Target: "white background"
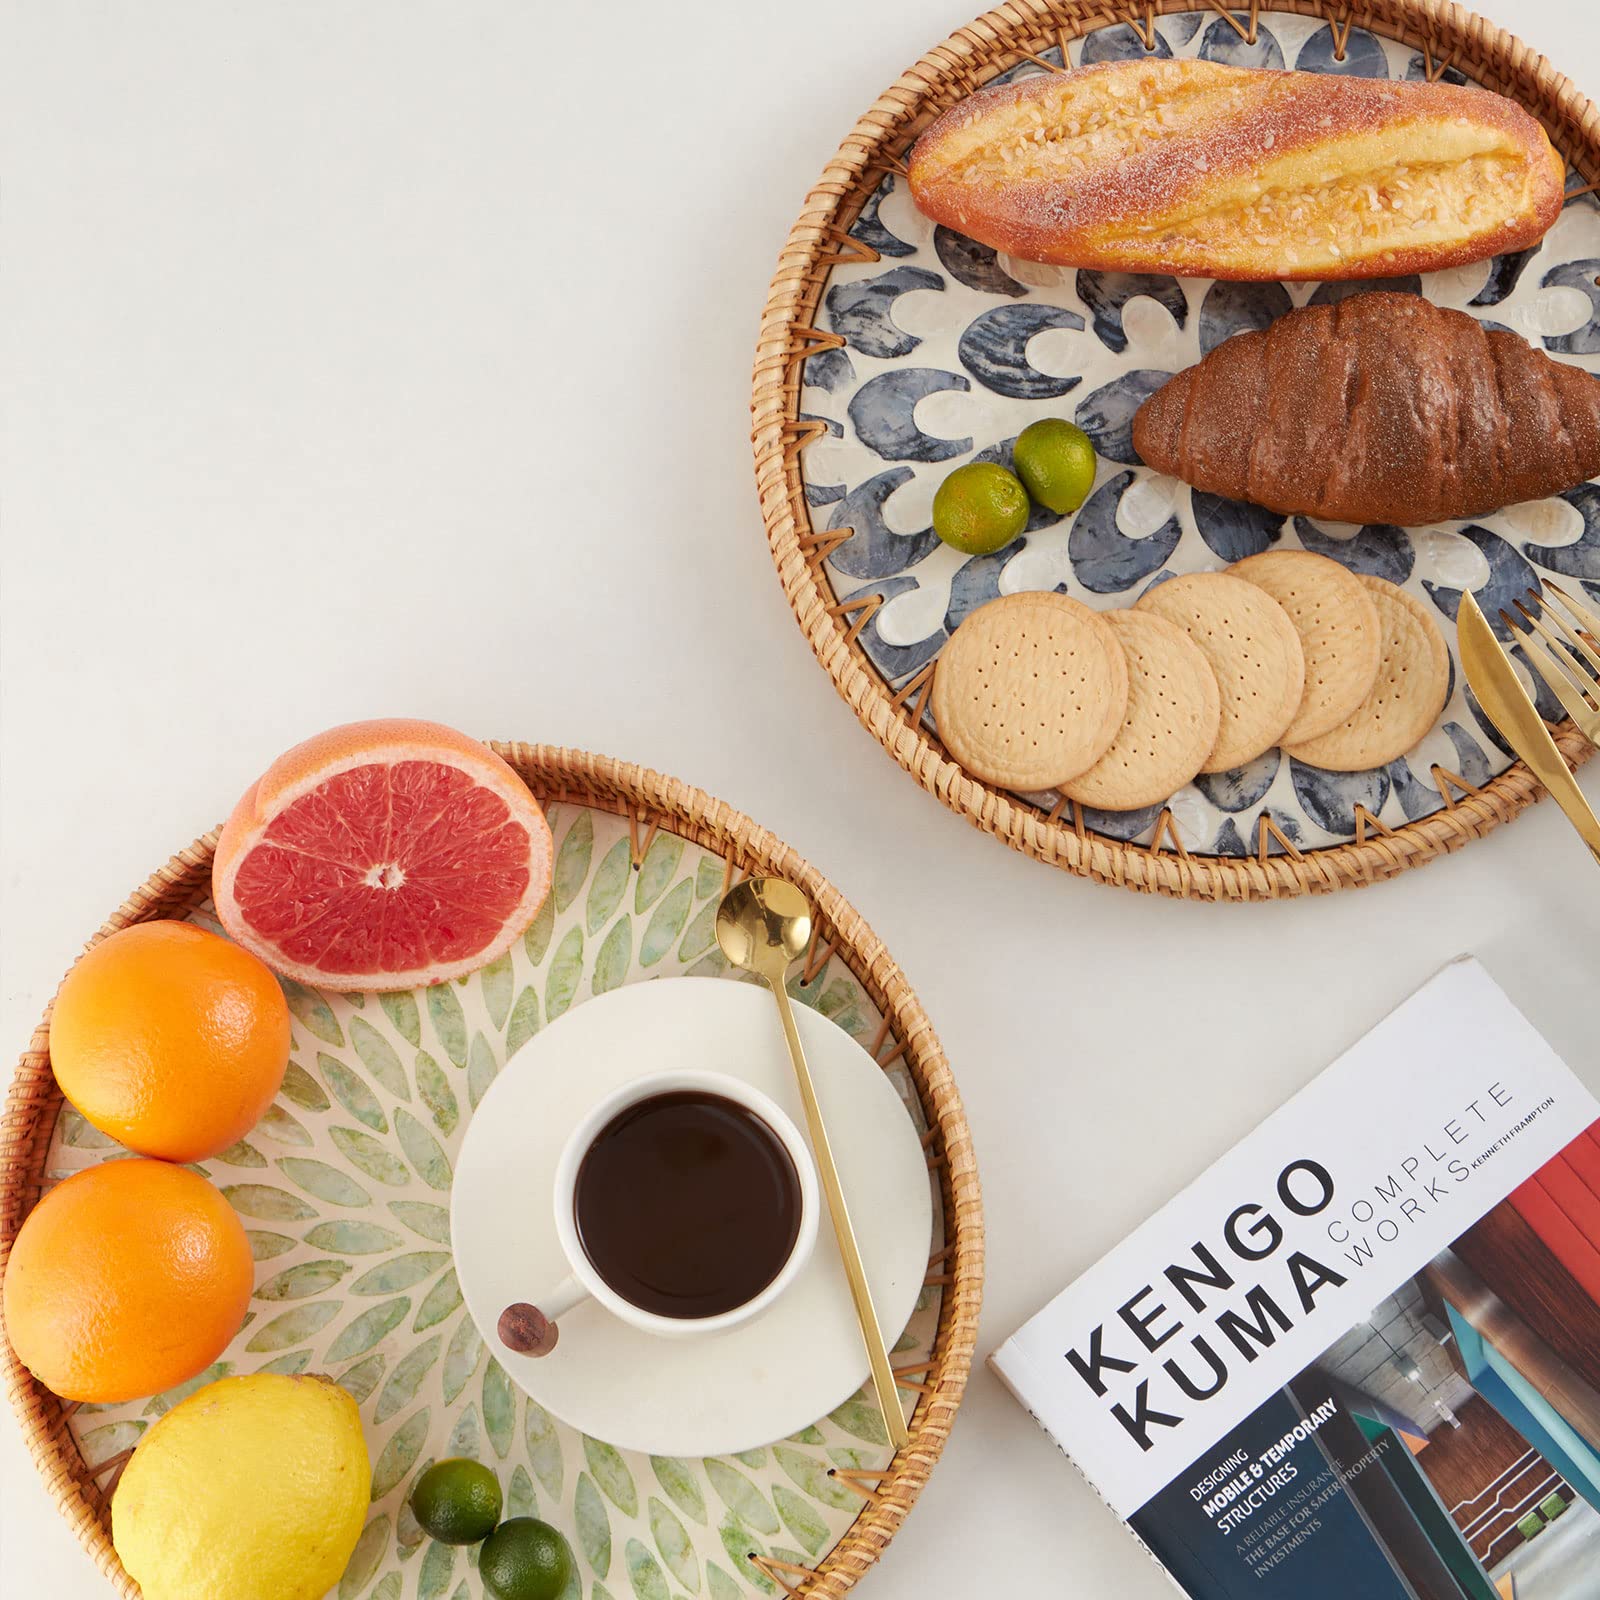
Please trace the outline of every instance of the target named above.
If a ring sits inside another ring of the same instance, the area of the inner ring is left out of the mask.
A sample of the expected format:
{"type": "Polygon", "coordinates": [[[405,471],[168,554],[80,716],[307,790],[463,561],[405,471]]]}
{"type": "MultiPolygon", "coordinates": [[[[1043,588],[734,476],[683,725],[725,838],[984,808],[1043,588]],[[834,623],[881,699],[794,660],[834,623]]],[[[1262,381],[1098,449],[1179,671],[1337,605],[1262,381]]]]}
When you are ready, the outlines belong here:
{"type": "MultiPolygon", "coordinates": [[[[1145,899],[1062,876],[995,845],[920,791],[855,723],[793,624],[766,552],[747,448],[749,369],[760,309],[779,247],[808,187],[856,117],[911,60],[973,14],[977,0],[739,0],[599,6],[396,0],[5,1],[0,52],[3,558],[0,625],[3,1044],[17,1053],[81,940],[170,852],[217,821],[272,754],[323,725],[375,713],[429,715],[479,734],[582,745],[662,767],[746,809],[812,858],[867,915],[923,995],[966,1097],[985,1186],[990,1265],[980,1356],[1453,954],[1474,949],[1592,1087],[1597,876],[1550,805],[1458,855],[1374,890],[1277,906],[1222,908],[1145,899]]],[[[1163,1596],[1166,1585],[987,1371],[978,1367],[944,1462],[863,1592],[887,1600],[947,1592],[1163,1596]]],[[[0,1595],[90,1600],[109,1592],[45,1498],[14,1426],[0,1423],[0,1595]]],[[[1487,0],[1484,7],[1600,95],[1600,13],[1586,0],[1487,0]]]]}

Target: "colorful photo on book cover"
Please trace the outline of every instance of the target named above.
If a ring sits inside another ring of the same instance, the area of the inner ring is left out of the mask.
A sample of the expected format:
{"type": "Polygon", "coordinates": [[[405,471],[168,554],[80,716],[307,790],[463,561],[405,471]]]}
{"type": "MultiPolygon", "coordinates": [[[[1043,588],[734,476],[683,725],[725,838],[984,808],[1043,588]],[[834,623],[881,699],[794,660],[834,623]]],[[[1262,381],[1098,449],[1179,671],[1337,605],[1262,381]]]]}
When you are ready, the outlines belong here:
{"type": "MultiPolygon", "coordinates": [[[[1189,1594],[1214,1600],[1248,1595],[1268,1600],[1585,1600],[1600,1595],[1600,1128],[1597,1121],[1439,1252],[1127,1520],[1189,1594]]],[[[1258,1325],[1266,1346],[1277,1334],[1269,1311],[1258,1325]]]]}

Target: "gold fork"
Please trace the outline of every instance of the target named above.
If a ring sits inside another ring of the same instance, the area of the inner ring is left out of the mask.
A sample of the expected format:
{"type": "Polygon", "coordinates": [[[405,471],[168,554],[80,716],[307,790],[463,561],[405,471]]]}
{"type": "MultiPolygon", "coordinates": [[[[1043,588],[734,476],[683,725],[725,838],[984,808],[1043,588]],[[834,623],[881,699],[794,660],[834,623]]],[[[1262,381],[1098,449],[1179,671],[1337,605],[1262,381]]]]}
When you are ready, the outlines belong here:
{"type": "Polygon", "coordinates": [[[1545,580],[1542,602],[1530,592],[1528,599],[1538,610],[1521,600],[1514,601],[1517,618],[1501,609],[1500,619],[1516,632],[1529,662],[1564,707],[1569,717],[1591,744],[1600,745],[1600,650],[1600,619],[1553,581],[1545,580]]]}

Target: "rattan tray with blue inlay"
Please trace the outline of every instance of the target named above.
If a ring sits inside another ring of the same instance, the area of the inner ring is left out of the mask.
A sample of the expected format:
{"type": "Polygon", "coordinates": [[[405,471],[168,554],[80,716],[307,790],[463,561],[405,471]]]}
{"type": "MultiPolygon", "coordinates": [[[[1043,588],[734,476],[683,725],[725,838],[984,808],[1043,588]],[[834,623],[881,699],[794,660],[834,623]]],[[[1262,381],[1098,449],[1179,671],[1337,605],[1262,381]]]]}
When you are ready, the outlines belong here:
{"type": "MultiPolygon", "coordinates": [[[[911,67],[856,124],[812,191],[781,255],[761,328],[753,390],[755,469],[771,551],[790,605],[821,663],[863,724],[922,786],[982,829],[1034,858],[1101,881],[1185,897],[1250,901],[1372,883],[1458,847],[1509,818],[1541,791],[1474,702],[1457,669],[1441,720],[1414,752],[1369,773],[1329,774],[1271,752],[1237,771],[1202,777],[1165,803],[1132,814],[1089,811],[1052,794],[1014,794],[974,778],[944,751],[928,704],[935,658],[972,608],[1002,592],[1055,588],[1097,607],[1123,607],[1164,573],[1215,568],[1266,548],[1306,548],[1404,585],[1434,613],[1451,645],[1462,591],[1472,590],[1489,617],[1554,573],[1600,594],[1600,483],[1469,522],[1410,529],[1333,527],[1203,495],[1145,468],[1131,448],[1131,413],[1152,389],[1236,331],[1263,326],[1292,307],[1378,286],[1416,293],[1516,331],[1557,358],[1600,371],[1600,112],[1542,58],[1483,19],[1436,0],[1308,0],[1230,8],[1184,0],[1092,5],[1078,0],[1015,0],[961,29],[911,67]],[[1154,53],[1265,68],[1474,83],[1514,97],[1541,120],[1569,167],[1565,210],[1537,249],[1455,270],[1376,284],[1245,284],[1073,271],[1004,257],[922,217],[910,198],[903,160],[923,126],[977,88],[1005,78],[1154,53]],[[1095,441],[1101,465],[1083,509],[1063,519],[1037,507],[1023,537],[994,556],[967,557],[939,543],[931,529],[932,492],[950,469],[974,458],[1009,462],[1011,442],[1028,422],[1051,415],[1073,419],[1095,441]]],[[[1567,726],[1557,740],[1575,762],[1589,747],[1567,726]]],[[[1554,697],[1528,674],[1550,721],[1561,719],[1554,697]]]]}

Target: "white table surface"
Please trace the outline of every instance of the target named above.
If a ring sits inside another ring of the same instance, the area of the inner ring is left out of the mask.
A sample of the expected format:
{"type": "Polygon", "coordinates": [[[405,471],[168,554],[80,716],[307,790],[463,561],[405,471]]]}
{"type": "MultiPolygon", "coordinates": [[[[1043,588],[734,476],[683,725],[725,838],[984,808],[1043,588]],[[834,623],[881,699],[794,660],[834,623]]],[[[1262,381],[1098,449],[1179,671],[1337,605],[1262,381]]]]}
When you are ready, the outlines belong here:
{"type": "MultiPolygon", "coordinates": [[[[1597,878],[1553,806],[1392,885],[1318,901],[1228,909],[1144,899],[1058,875],[1001,848],[923,794],[854,722],[792,622],[766,553],[747,448],[749,365],[766,283],[805,191],[857,115],[904,66],[974,12],[976,0],[733,0],[601,7],[373,0],[11,1],[0,8],[0,146],[5,152],[0,338],[3,404],[1,959],[4,1051],[19,1052],[59,975],[106,913],[170,851],[216,821],[273,753],[323,725],[372,714],[423,714],[481,733],[582,745],[660,766],[741,806],[801,849],[861,907],[921,992],[962,1085],[985,1183],[989,1272],[979,1357],[1448,958],[1474,949],[1590,1084],[1600,1087],[1593,1000],[1597,878]]],[[[941,1466],[862,1594],[884,1600],[967,1591],[1161,1597],[1166,1584],[981,1364],[941,1466]]],[[[91,1600],[109,1592],[49,1504],[10,1420],[0,1425],[0,1595],[91,1600]]],[[[1484,7],[1600,95],[1600,11],[1587,0],[1487,0],[1484,7]]]]}

